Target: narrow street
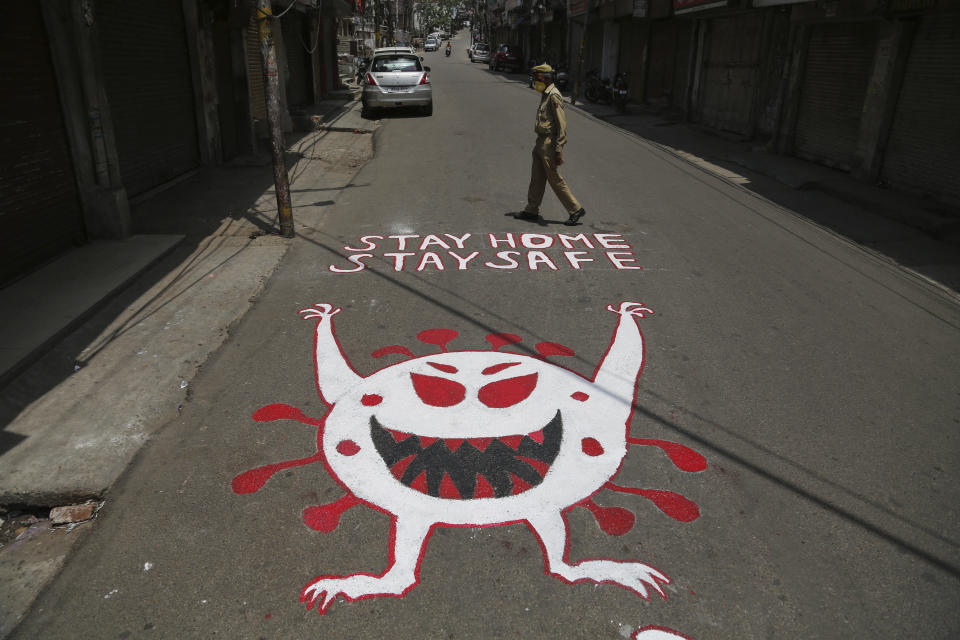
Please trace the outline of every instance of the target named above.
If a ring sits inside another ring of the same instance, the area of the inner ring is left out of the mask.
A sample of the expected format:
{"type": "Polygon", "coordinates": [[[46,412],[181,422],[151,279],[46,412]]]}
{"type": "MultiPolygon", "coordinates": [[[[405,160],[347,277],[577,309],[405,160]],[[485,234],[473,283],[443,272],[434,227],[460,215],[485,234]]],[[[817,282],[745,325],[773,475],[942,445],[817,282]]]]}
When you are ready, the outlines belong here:
{"type": "Polygon", "coordinates": [[[957,638],[960,556],[957,539],[960,310],[956,297],[792,212],[574,108],[567,108],[568,140],[561,172],[588,213],[577,227],[563,226],[566,214],[548,187],[539,223],[513,218],[525,205],[539,94],[527,88],[525,76],[495,73],[466,59],[467,33],[455,37],[453,56],[425,52],[434,91],[434,114],[382,113],[373,157],[343,190],[312,193],[293,185],[294,205],[332,200],[320,224],[304,226],[252,307],[201,370],[179,415],[148,443],[108,497],[93,529],[13,634],[13,638],[167,638],[618,639],[651,626],[693,638],[957,638]]]}

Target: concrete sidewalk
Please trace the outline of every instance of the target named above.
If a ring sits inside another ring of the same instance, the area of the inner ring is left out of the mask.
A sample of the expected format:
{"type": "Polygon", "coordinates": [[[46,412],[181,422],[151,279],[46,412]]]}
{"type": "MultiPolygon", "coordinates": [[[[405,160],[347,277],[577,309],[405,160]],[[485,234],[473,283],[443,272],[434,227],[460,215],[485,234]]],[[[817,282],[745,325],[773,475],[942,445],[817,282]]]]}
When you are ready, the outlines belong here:
{"type": "MultiPolygon", "coordinates": [[[[278,235],[272,168],[253,159],[199,171],[133,206],[135,237],[121,245],[92,245],[81,257],[67,256],[19,282],[17,290],[1,292],[34,300],[35,304],[5,305],[4,343],[24,347],[17,360],[31,363],[0,389],[0,585],[0,639],[7,635],[60,566],[87,526],[71,534],[64,529],[53,529],[46,515],[48,507],[101,499],[155,432],[189,408],[192,380],[202,365],[229,336],[232,326],[250,309],[292,242],[278,235]]],[[[372,131],[378,123],[360,119],[358,101],[349,98],[322,103],[318,111],[351,128],[350,133],[320,130],[288,136],[288,160],[295,225],[300,233],[322,225],[326,211],[373,153],[372,135],[351,133],[360,124],[372,131]]]]}
{"type": "Polygon", "coordinates": [[[98,304],[123,288],[151,265],[171,251],[185,236],[176,234],[136,235],[121,240],[95,242],[73,250],[23,278],[0,290],[0,307],[8,311],[0,317],[0,388],[11,380],[53,343],[96,309],[98,304]]]}
{"type": "Polygon", "coordinates": [[[714,175],[764,197],[894,261],[921,276],[957,292],[960,287],[960,210],[911,194],[855,180],[848,174],[793,157],[768,152],[763,144],[724,137],[709,129],[656,114],[632,104],[623,115],[612,106],[577,102],[569,107],[637,136],[649,143],[714,175]]]}
{"type": "MultiPolygon", "coordinates": [[[[3,321],[5,345],[17,345],[17,362],[33,358],[37,362],[1,391],[0,505],[18,504],[52,506],[101,496],[155,429],[176,416],[189,397],[189,382],[199,367],[227,336],[230,325],[243,316],[290,243],[278,235],[272,173],[269,166],[241,166],[207,169],[133,207],[136,237],[117,245],[96,245],[65,256],[0,293],[10,311],[3,321]],[[38,359],[39,349],[72,331],[51,353],[38,359]],[[182,239],[181,247],[146,270],[159,253],[182,239]],[[132,274],[143,274],[121,295],[132,274]]],[[[289,137],[288,162],[296,224],[312,224],[360,165],[372,156],[372,136],[351,131],[377,125],[360,117],[358,101],[335,100],[320,106],[351,133],[321,130],[289,137]],[[327,200],[311,201],[313,189],[330,192],[327,200]]]]}

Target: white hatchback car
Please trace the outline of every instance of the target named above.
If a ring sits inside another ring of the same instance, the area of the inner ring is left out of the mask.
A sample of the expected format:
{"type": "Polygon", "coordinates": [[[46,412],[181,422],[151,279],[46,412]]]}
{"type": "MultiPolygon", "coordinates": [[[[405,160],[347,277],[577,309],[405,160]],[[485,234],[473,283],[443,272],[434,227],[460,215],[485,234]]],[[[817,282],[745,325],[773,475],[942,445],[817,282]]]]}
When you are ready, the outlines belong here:
{"type": "Polygon", "coordinates": [[[416,53],[412,47],[402,46],[395,46],[393,47],[386,47],[378,48],[374,49],[373,54],[374,56],[387,53],[416,53]]]}
{"type": "Polygon", "coordinates": [[[361,101],[368,116],[370,110],[380,108],[419,107],[425,115],[431,115],[433,110],[432,91],[429,76],[430,68],[422,65],[420,57],[414,54],[402,52],[374,55],[364,79],[361,101]]]}

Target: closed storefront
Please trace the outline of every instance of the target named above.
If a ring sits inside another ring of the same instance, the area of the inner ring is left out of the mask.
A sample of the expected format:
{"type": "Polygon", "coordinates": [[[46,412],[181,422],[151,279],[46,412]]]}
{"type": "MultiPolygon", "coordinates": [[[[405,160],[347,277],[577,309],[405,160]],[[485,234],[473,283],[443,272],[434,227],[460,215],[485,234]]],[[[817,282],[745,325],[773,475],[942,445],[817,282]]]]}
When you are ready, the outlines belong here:
{"type": "Polygon", "coordinates": [[[142,193],[196,167],[200,161],[192,77],[181,2],[146,0],[100,0],[97,4],[97,16],[105,86],[114,126],[122,180],[130,196],[142,193]]]}
{"type": "Polygon", "coordinates": [[[0,82],[6,89],[0,103],[0,220],[3,230],[0,253],[0,286],[84,239],[84,228],[73,168],[50,51],[39,2],[26,2],[7,5],[0,31],[4,45],[0,49],[0,82]]]}
{"type": "Polygon", "coordinates": [[[287,104],[293,109],[313,103],[312,66],[311,53],[308,49],[313,43],[308,25],[312,26],[313,20],[308,19],[305,15],[297,11],[292,11],[280,20],[285,50],[286,67],[285,74],[286,82],[287,104]]]}
{"type": "Polygon", "coordinates": [[[911,48],[882,167],[882,177],[893,186],[927,194],[937,199],[956,204],[960,203],[960,89],[960,15],[954,14],[945,16],[931,15],[920,20],[911,48]]]}
{"type": "Polygon", "coordinates": [[[252,12],[245,39],[245,53],[251,117],[255,120],[267,121],[266,94],[258,31],[258,22],[256,16],[256,12],[252,12]]]}
{"type": "Polygon", "coordinates": [[[796,154],[803,158],[848,171],[852,168],[867,87],[872,69],[877,40],[875,23],[870,22],[819,24],[812,27],[801,89],[794,147],[796,154]]]}
{"type": "Polygon", "coordinates": [[[590,23],[587,28],[587,34],[584,52],[584,59],[585,71],[595,70],[600,71],[602,63],[602,59],[604,38],[604,22],[597,20],[595,15],[591,15],[590,23]]]}
{"type": "Polygon", "coordinates": [[[644,96],[645,101],[665,107],[671,106],[681,109],[685,108],[690,58],[693,36],[693,22],[689,20],[663,20],[652,23],[648,52],[649,59],[647,71],[646,87],[644,96]]]}
{"type": "Polygon", "coordinates": [[[561,12],[559,10],[548,12],[544,15],[544,34],[547,44],[547,59],[552,61],[561,62],[568,62],[567,50],[566,23],[561,12]]]}
{"type": "Polygon", "coordinates": [[[647,39],[647,28],[646,21],[635,19],[628,19],[621,23],[621,37],[618,69],[627,73],[631,100],[639,100],[641,96],[641,89],[643,85],[643,72],[645,64],[645,59],[647,39]]]}
{"type": "Polygon", "coordinates": [[[733,132],[746,136],[752,135],[754,123],[753,112],[760,75],[760,57],[761,38],[764,16],[762,12],[757,11],[745,14],[711,19],[706,24],[698,117],[702,123],[720,130],[733,132]]]}

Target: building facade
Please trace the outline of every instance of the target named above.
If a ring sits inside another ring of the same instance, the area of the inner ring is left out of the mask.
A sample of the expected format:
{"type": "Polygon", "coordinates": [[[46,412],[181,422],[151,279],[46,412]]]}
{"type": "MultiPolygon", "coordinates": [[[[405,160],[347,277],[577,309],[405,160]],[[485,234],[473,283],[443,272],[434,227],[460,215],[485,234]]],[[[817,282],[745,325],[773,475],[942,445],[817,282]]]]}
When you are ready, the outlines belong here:
{"type": "Polygon", "coordinates": [[[489,0],[485,9],[493,44],[508,43],[523,47],[525,59],[544,57],[568,63],[572,81],[594,68],[607,79],[622,71],[629,74],[631,102],[668,117],[689,121],[744,139],[763,141],[769,150],[802,158],[843,171],[870,183],[882,182],[950,207],[960,206],[960,160],[960,126],[954,116],[960,109],[960,1],[948,0],[571,0],[562,4],[548,0],[489,0]]]}
{"type": "MultiPolygon", "coordinates": [[[[7,45],[0,52],[6,92],[0,104],[0,217],[8,231],[0,242],[0,287],[72,247],[95,239],[121,238],[131,234],[130,201],[199,168],[266,149],[266,111],[256,12],[252,0],[46,0],[12,5],[2,28],[7,45]]],[[[336,60],[335,22],[339,14],[349,14],[354,6],[345,0],[325,1],[322,10],[316,0],[277,3],[276,13],[291,9],[273,23],[281,74],[282,99],[289,128],[291,116],[339,87],[336,60]]]]}

